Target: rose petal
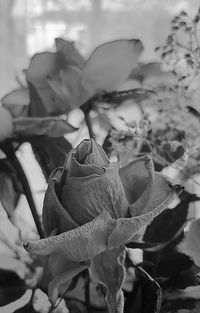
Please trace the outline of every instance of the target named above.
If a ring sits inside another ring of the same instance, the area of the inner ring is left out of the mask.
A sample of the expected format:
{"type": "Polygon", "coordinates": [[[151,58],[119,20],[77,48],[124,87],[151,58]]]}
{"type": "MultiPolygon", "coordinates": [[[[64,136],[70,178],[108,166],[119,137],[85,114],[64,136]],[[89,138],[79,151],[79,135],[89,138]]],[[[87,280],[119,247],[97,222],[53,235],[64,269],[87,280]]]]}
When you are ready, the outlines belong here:
{"type": "Polygon", "coordinates": [[[44,239],[33,241],[28,243],[24,245],[25,249],[31,253],[38,255],[47,255],[53,252],[60,253],[68,259],[68,260],[80,262],[85,261],[104,251],[105,251],[109,234],[115,222],[105,210],[102,214],[95,218],[94,220],[68,232],[62,233],[60,235],[54,236],[44,239]]]}
{"type": "Polygon", "coordinates": [[[77,146],[76,151],[76,157],[78,162],[82,164],[92,164],[101,167],[101,168],[106,167],[109,165],[109,160],[105,152],[101,146],[92,139],[85,139],[77,146]]]}
{"type": "Polygon", "coordinates": [[[91,176],[92,175],[96,175],[100,176],[104,174],[105,173],[105,169],[99,167],[94,165],[87,165],[78,163],[74,154],[71,154],[71,158],[70,167],[68,173],[68,177],[74,177],[78,178],[91,176]]]}
{"type": "Polygon", "coordinates": [[[108,244],[108,248],[114,248],[136,239],[138,240],[139,239],[134,236],[138,236],[137,237],[143,232],[145,227],[158,215],[164,210],[174,197],[174,192],[172,189],[168,189],[168,192],[166,196],[160,204],[156,207],[152,209],[150,209],[148,213],[142,214],[141,215],[130,218],[121,218],[117,219],[116,224],[109,238],[108,244]]]}
{"type": "Polygon", "coordinates": [[[93,278],[98,282],[104,285],[107,289],[106,300],[109,307],[109,313],[123,313],[124,302],[123,293],[121,288],[124,282],[125,276],[125,269],[124,265],[125,255],[125,251],[124,247],[119,247],[121,248],[106,251],[94,257],[91,261],[90,271],[93,278]]]}
{"type": "Polygon", "coordinates": [[[56,169],[51,175],[49,181],[48,187],[45,195],[43,209],[43,224],[45,233],[48,237],[50,235],[53,229],[57,229],[61,232],[67,231],[78,227],[79,225],[75,222],[66,209],[64,209],[59,200],[56,193],[56,189],[62,173],[62,169],[56,169]]]}
{"type": "Polygon", "coordinates": [[[131,162],[127,165],[120,169],[120,175],[125,192],[128,199],[131,204],[129,209],[131,216],[136,216],[150,211],[160,205],[165,198],[167,198],[171,190],[167,179],[162,175],[158,173],[153,173],[154,169],[153,164],[149,156],[139,158],[131,162]]]}
{"type": "Polygon", "coordinates": [[[68,157],[68,159],[66,163],[66,166],[68,170],[68,177],[79,177],[90,176],[93,174],[101,175],[105,173],[105,167],[108,167],[109,163],[109,161],[104,151],[101,146],[97,144],[94,140],[90,139],[88,140],[86,139],[81,142],[72,152],[68,157]]]}
{"type": "Polygon", "coordinates": [[[124,193],[124,190],[119,176],[118,169],[118,165],[114,163],[111,163],[103,175],[93,175],[85,177],[68,177],[65,184],[62,188],[61,201],[63,206],[67,209],[69,213],[78,224],[81,225],[90,221],[98,215],[104,210],[108,211],[113,218],[127,216],[128,208],[128,203],[124,193]]]}
{"type": "Polygon", "coordinates": [[[105,91],[109,92],[114,90],[122,84],[129,76],[132,70],[137,64],[138,59],[143,50],[143,47],[141,41],[137,39],[130,40],[118,40],[106,43],[96,48],[88,60],[83,69],[82,74],[82,84],[85,86],[90,85],[90,88],[94,90],[94,94],[97,91],[105,91]]]}

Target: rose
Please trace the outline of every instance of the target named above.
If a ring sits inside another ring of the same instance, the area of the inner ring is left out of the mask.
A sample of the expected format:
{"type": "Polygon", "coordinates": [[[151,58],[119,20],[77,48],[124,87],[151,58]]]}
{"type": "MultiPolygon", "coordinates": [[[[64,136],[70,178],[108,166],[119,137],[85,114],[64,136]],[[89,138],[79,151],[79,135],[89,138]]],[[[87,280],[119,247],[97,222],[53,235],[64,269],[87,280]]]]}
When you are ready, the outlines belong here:
{"type": "Polygon", "coordinates": [[[119,170],[118,163],[110,163],[102,148],[91,139],[82,141],[76,149],[72,149],[67,158],[63,168],[55,170],[50,179],[44,202],[43,217],[44,229],[48,238],[27,243],[24,247],[32,253],[38,255],[48,255],[48,268],[54,278],[49,285],[49,296],[54,304],[58,296],[64,292],[63,288],[70,279],[79,272],[89,266],[92,277],[107,287],[107,294],[106,299],[109,306],[110,312],[123,312],[123,294],[121,288],[124,280],[125,272],[124,264],[125,244],[138,239],[140,231],[156,216],[164,210],[172,197],[173,191],[165,178],[158,173],[154,172],[153,162],[149,156],[138,158],[119,170]],[[50,236],[57,231],[58,235],[50,236]]]}

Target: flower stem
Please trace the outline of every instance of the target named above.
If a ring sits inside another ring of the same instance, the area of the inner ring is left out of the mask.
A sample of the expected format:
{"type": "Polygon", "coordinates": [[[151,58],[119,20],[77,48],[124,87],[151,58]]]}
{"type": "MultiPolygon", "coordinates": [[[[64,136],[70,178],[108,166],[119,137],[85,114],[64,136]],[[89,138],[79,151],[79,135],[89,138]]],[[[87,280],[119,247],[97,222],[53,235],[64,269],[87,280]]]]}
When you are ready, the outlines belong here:
{"type": "Polygon", "coordinates": [[[95,136],[93,130],[90,116],[90,112],[92,109],[94,101],[93,97],[92,99],[91,99],[87,101],[83,104],[82,104],[80,108],[81,108],[83,112],[85,117],[85,121],[87,126],[90,138],[94,139],[95,141],[95,136]]]}
{"type": "Polygon", "coordinates": [[[22,166],[20,162],[15,153],[15,151],[12,145],[12,143],[8,142],[6,142],[4,146],[2,148],[7,157],[11,162],[15,169],[21,182],[23,189],[25,195],[31,211],[37,230],[40,237],[41,238],[45,238],[44,234],[40,221],[35,204],[29,182],[22,166]]]}
{"type": "Polygon", "coordinates": [[[87,311],[87,313],[91,313],[91,309],[90,294],[90,279],[88,269],[86,269],[85,272],[85,300],[87,311]]]}
{"type": "Polygon", "coordinates": [[[84,113],[85,115],[85,121],[88,128],[88,130],[90,138],[95,139],[95,137],[92,127],[92,125],[90,117],[90,112],[86,113],[84,113]]]}

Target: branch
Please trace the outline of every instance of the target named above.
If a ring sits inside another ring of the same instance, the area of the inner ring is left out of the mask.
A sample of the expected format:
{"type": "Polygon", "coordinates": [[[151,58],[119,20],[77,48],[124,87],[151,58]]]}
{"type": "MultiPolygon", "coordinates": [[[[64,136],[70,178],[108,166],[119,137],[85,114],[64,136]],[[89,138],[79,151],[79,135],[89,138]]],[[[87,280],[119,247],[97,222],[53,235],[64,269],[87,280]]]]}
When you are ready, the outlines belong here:
{"type": "Polygon", "coordinates": [[[3,152],[5,153],[7,157],[12,163],[22,184],[23,190],[29,205],[35,224],[40,237],[41,238],[45,238],[44,234],[40,221],[37,211],[34,199],[33,198],[32,192],[27,177],[21,164],[15,153],[15,151],[13,147],[11,142],[6,141],[2,148],[3,152]]]}
{"type": "Polygon", "coordinates": [[[90,138],[96,139],[95,138],[95,137],[92,127],[92,125],[90,117],[90,112],[92,109],[94,101],[94,98],[93,98],[89,100],[88,101],[81,105],[81,107],[80,107],[83,112],[85,117],[85,121],[87,126],[90,138]]]}

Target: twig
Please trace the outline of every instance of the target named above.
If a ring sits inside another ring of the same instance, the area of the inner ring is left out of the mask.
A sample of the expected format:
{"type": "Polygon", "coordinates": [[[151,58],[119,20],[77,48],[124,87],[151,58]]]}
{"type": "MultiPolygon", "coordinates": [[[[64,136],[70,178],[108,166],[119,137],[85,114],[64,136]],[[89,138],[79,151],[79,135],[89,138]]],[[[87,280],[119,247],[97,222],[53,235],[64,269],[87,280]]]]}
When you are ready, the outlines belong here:
{"type": "Polygon", "coordinates": [[[88,269],[86,269],[85,272],[85,300],[87,311],[87,313],[91,313],[91,309],[90,294],[90,281],[88,269]]]}
{"type": "Polygon", "coordinates": [[[11,162],[15,169],[22,184],[23,190],[28,202],[34,221],[40,238],[45,238],[44,234],[40,221],[35,204],[30,186],[27,177],[21,164],[15,153],[15,151],[12,145],[13,144],[8,141],[6,141],[3,147],[1,147],[3,151],[11,162]]]}
{"type": "Polygon", "coordinates": [[[83,104],[82,104],[80,108],[81,108],[85,116],[85,120],[88,130],[90,138],[96,139],[95,138],[95,136],[93,130],[91,121],[90,116],[90,112],[92,109],[94,103],[94,99],[96,98],[93,98],[89,100],[83,104]]]}
{"type": "Polygon", "coordinates": [[[95,139],[95,137],[92,127],[92,125],[90,117],[90,112],[84,113],[85,115],[85,120],[88,130],[90,138],[95,139]]]}

